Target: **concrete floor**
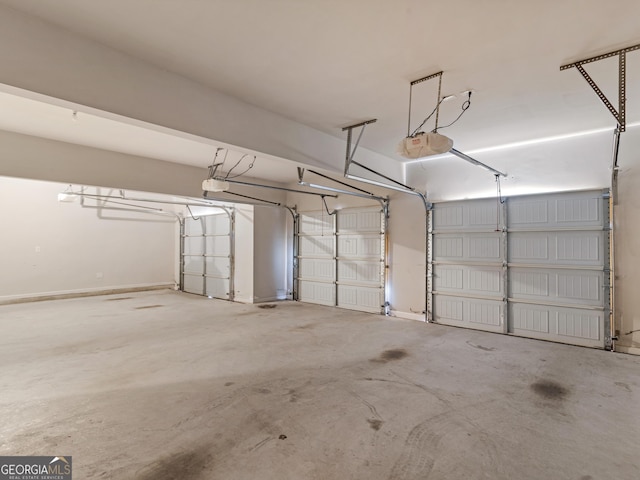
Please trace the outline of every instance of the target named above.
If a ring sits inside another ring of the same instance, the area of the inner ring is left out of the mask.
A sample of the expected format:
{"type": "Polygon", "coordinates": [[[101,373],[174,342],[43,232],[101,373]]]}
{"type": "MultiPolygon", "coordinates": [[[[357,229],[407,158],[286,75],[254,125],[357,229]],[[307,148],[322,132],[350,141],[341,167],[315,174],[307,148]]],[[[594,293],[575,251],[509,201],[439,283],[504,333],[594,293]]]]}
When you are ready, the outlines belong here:
{"type": "Polygon", "coordinates": [[[75,479],[191,480],[196,479],[455,479],[640,479],[640,361],[638,357],[289,302],[266,309],[166,291],[0,306],[0,455],[72,455],[75,479]]]}

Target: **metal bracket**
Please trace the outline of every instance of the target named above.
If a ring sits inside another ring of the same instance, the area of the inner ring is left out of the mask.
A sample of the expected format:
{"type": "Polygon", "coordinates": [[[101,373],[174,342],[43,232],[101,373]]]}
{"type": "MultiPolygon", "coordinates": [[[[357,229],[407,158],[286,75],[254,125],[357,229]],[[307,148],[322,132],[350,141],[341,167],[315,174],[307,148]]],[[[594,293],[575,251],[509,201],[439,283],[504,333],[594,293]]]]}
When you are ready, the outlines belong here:
{"type": "Polygon", "coordinates": [[[376,119],[373,119],[365,121],[359,123],[342,128],[342,131],[347,131],[347,142],[344,175],[347,176],[349,168],[359,144],[361,138],[365,129],[366,125],[374,123],[378,120],[376,119]],[[359,127],[362,127],[359,134],[354,147],[351,149],[352,137],[352,130],[359,127]]]}
{"type": "Polygon", "coordinates": [[[435,119],[436,131],[438,126],[439,113],[439,109],[441,101],[441,87],[443,71],[441,71],[410,82],[409,103],[408,113],[407,132],[407,137],[411,136],[411,119],[412,97],[412,90],[413,86],[429,80],[435,78],[439,77],[438,92],[436,100],[436,121],[435,119]]]}
{"type": "Polygon", "coordinates": [[[626,128],[626,53],[640,49],[640,44],[589,58],[561,66],[560,71],[575,67],[591,87],[614,117],[618,124],[619,131],[624,132],[626,128]],[[614,56],[619,56],[618,75],[618,108],[617,110],[583,67],[582,65],[609,58],[614,56]]]}

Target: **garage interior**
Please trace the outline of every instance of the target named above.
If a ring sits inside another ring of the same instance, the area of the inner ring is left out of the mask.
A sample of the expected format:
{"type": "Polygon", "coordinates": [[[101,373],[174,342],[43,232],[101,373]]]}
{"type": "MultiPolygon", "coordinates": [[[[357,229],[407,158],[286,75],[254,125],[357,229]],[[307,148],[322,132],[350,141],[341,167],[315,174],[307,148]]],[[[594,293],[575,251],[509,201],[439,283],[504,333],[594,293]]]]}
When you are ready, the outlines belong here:
{"type": "Polygon", "coordinates": [[[249,478],[503,478],[634,479],[640,477],[640,312],[637,208],[640,202],[640,41],[634,19],[640,7],[628,0],[506,5],[502,2],[291,2],[182,2],[168,1],[108,2],[0,0],[0,206],[5,227],[0,254],[1,408],[0,455],[66,455],[73,458],[76,478],[168,479],[249,478]]]}

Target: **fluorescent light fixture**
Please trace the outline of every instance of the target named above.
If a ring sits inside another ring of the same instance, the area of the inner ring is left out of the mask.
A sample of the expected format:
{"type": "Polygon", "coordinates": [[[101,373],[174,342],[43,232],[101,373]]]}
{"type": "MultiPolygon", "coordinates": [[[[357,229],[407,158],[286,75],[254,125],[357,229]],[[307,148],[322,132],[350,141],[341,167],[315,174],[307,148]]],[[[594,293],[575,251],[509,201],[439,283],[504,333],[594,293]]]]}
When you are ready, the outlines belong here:
{"type": "MultiPolygon", "coordinates": [[[[609,132],[613,132],[613,128],[607,127],[608,128],[603,128],[588,130],[566,134],[535,139],[517,142],[514,142],[496,146],[483,148],[467,151],[466,153],[470,155],[482,153],[498,151],[518,148],[528,146],[553,142],[563,140],[609,132]]],[[[425,158],[408,161],[402,163],[409,164],[422,162],[436,157],[430,157],[429,159],[425,158]]],[[[640,126],[640,122],[634,122],[636,123],[627,124],[627,128],[632,128],[640,126]]],[[[441,155],[436,158],[449,158],[449,156],[453,157],[453,155],[441,155]]]]}

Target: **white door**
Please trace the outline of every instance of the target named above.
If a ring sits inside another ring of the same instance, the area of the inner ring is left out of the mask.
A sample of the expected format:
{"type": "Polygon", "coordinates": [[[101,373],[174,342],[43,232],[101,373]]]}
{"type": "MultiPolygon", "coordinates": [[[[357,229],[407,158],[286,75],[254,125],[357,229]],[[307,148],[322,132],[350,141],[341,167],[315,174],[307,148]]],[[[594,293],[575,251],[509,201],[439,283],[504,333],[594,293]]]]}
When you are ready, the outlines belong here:
{"type": "Polygon", "coordinates": [[[432,213],[432,230],[431,239],[432,259],[431,263],[432,289],[430,293],[431,302],[431,318],[439,323],[502,333],[506,333],[506,268],[505,235],[503,224],[502,205],[497,203],[495,199],[478,200],[435,204],[432,213]]]}
{"type": "Polygon", "coordinates": [[[322,211],[299,213],[298,242],[298,299],[303,302],[334,306],[336,302],[336,275],[335,252],[336,248],[335,215],[331,216],[322,211]]]}
{"type": "Polygon", "coordinates": [[[370,208],[366,209],[345,209],[337,212],[337,306],[350,309],[375,313],[384,312],[385,304],[385,223],[383,214],[379,208],[370,208]]]}
{"type": "Polygon", "coordinates": [[[432,212],[431,257],[430,268],[432,279],[428,293],[431,315],[435,322],[604,349],[610,345],[609,266],[609,197],[601,191],[587,191],[512,197],[500,204],[494,199],[474,200],[436,204],[432,212]]]}
{"type": "Polygon", "coordinates": [[[610,340],[609,323],[609,209],[608,196],[601,191],[589,191],[519,197],[508,200],[509,246],[509,332],[517,335],[585,346],[604,348],[610,340]]]}
{"type": "Polygon", "coordinates": [[[233,300],[233,251],[233,212],[221,211],[216,214],[190,218],[185,218],[182,239],[182,265],[181,274],[183,291],[215,298],[233,300]]]}
{"type": "Polygon", "coordinates": [[[298,299],[303,302],[320,304],[376,313],[384,312],[385,304],[385,220],[380,208],[342,209],[333,215],[323,211],[300,213],[298,236],[298,299]]]}

